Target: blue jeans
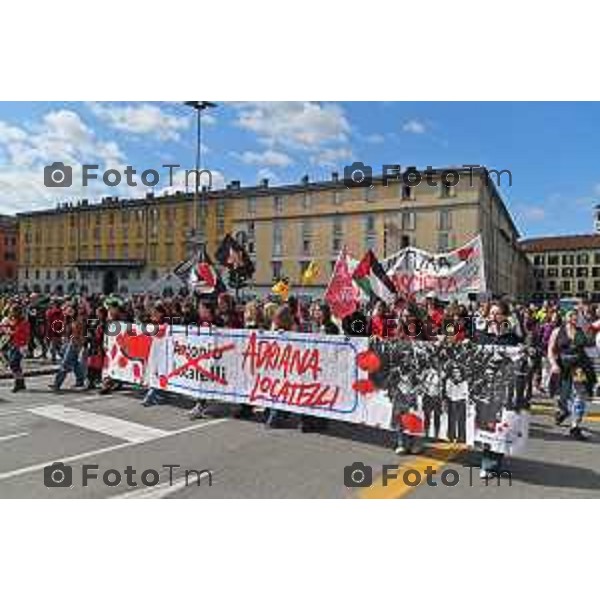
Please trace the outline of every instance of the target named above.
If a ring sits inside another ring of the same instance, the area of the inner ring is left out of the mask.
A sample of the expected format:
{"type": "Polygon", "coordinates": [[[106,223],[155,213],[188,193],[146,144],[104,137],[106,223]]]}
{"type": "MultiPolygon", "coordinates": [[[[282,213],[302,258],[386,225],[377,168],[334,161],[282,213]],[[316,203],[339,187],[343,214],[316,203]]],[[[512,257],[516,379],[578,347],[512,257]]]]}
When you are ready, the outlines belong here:
{"type": "Polygon", "coordinates": [[[143,405],[147,406],[161,404],[168,402],[167,394],[161,390],[154,388],[150,388],[144,396],[143,405]]]}
{"type": "Polygon", "coordinates": [[[55,377],[54,385],[57,389],[61,387],[68,373],[72,371],[75,376],[77,385],[84,385],[85,381],[85,372],[80,358],[81,348],[71,342],[69,342],[66,347],[61,365],[55,377]]]}
{"type": "Polygon", "coordinates": [[[6,351],[6,356],[11,372],[15,375],[20,375],[22,372],[21,361],[22,363],[23,356],[19,348],[12,346],[6,351]]]}

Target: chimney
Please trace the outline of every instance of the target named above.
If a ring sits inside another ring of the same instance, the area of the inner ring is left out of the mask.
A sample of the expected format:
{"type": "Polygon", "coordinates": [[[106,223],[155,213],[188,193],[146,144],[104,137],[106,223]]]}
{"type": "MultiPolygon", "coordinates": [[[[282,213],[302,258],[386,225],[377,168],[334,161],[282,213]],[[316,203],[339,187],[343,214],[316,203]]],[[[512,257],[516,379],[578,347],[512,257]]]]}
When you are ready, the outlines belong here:
{"type": "Polygon", "coordinates": [[[154,199],[154,193],[152,192],[147,192],[146,195],[146,200],[150,200],[154,199]]]}
{"type": "Polygon", "coordinates": [[[335,171],[331,173],[332,180],[335,184],[336,183],[338,182],[339,176],[337,171],[335,171]]]}
{"type": "Polygon", "coordinates": [[[241,187],[241,182],[238,180],[232,180],[231,183],[231,189],[239,190],[241,187]]]}
{"type": "Polygon", "coordinates": [[[304,175],[301,180],[302,184],[304,185],[308,185],[309,181],[309,177],[308,175],[304,175]]]}
{"type": "Polygon", "coordinates": [[[268,188],[269,186],[269,179],[267,178],[263,178],[261,181],[261,186],[264,188],[268,188]]]}

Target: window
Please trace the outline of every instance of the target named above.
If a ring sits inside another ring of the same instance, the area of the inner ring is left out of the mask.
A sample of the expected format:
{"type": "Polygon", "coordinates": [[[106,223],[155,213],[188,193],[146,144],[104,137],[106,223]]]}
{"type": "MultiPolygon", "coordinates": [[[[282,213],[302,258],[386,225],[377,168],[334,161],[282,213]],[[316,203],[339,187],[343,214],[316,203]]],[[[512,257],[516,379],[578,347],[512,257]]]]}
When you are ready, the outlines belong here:
{"type": "Polygon", "coordinates": [[[595,254],[594,252],[594,264],[600,264],[600,252],[596,252],[595,254]]]}
{"type": "Polygon", "coordinates": [[[561,274],[563,278],[572,278],[574,273],[574,272],[573,268],[563,268],[561,274]]]}
{"type": "Polygon", "coordinates": [[[311,192],[305,192],[303,196],[303,200],[302,205],[303,209],[310,209],[312,205],[312,197],[310,193],[311,192]]]}
{"type": "Polygon", "coordinates": [[[413,189],[411,186],[407,185],[400,185],[400,189],[401,199],[404,200],[409,200],[414,198],[413,189]]]}
{"type": "Polygon", "coordinates": [[[533,272],[534,277],[537,278],[543,278],[544,276],[544,269],[534,269],[533,272]]]}
{"type": "Polygon", "coordinates": [[[576,270],[576,275],[577,277],[586,278],[588,277],[588,268],[586,267],[578,267],[576,270]]]}
{"type": "Polygon", "coordinates": [[[440,183],[440,197],[443,198],[449,198],[454,196],[455,194],[454,186],[449,185],[448,183],[444,183],[442,180],[440,183]]]}
{"type": "Polygon", "coordinates": [[[555,266],[559,265],[559,256],[557,255],[552,255],[548,257],[548,265],[555,265],[555,266]]]}
{"type": "Polygon", "coordinates": [[[536,266],[541,266],[545,264],[545,257],[542,255],[536,255],[534,258],[533,264],[536,266]]]}
{"type": "Polygon", "coordinates": [[[120,279],[124,280],[128,280],[129,278],[129,272],[127,271],[122,271],[120,275],[120,279]]]}
{"type": "Polygon", "coordinates": [[[374,215],[367,215],[365,219],[365,227],[367,234],[375,234],[375,219],[374,215]]]}
{"type": "Polygon", "coordinates": [[[157,259],[157,248],[158,248],[157,244],[154,243],[150,245],[150,247],[149,260],[155,262],[157,259]]]}
{"type": "Polygon", "coordinates": [[[247,211],[248,215],[255,215],[256,213],[256,197],[249,197],[247,200],[247,211]]]}
{"type": "Polygon", "coordinates": [[[365,201],[369,202],[375,199],[374,190],[374,189],[369,186],[363,188],[363,197],[365,201]]]}
{"type": "Polygon", "coordinates": [[[449,231],[452,227],[452,221],[451,217],[452,215],[450,209],[442,209],[439,213],[439,229],[442,231],[449,231]]]}
{"type": "Polygon", "coordinates": [[[571,282],[569,281],[563,281],[561,287],[563,292],[570,292],[571,290],[571,282]]]}
{"type": "Polygon", "coordinates": [[[335,190],[333,193],[332,200],[333,198],[333,204],[338,205],[342,204],[343,200],[343,192],[340,190],[335,190]]]}
{"type": "Polygon", "coordinates": [[[406,248],[410,246],[411,246],[411,239],[409,235],[401,235],[401,239],[400,244],[401,248],[406,248]]]}
{"type": "Polygon", "coordinates": [[[282,265],[281,261],[273,261],[272,264],[272,269],[273,279],[280,279],[282,274],[282,265]]]}
{"type": "Polygon", "coordinates": [[[342,239],[338,238],[333,238],[332,243],[332,250],[335,254],[336,253],[340,252],[342,248],[342,239]]]}
{"type": "Polygon", "coordinates": [[[586,253],[582,253],[577,255],[577,264],[580,265],[585,265],[589,264],[589,255],[586,253]]]}
{"type": "Polygon", "coordinates": [[[402,214],[401,227],[405,230],[414,230],[416,226],[416,213],[412,211],[403,211],[402,214]]]}
{"type": "Polygon", "coordinates": [[[594,291],[600,291],[600,281],[594,281],[594,291]]]}
{"type": "Polygon", "coordinates": [[[283,201],[281,196],[275,196],[274,199],[274,210],[275,214],[281,214],[283,211],[283,201]]]}
{"type": "Polygon", "coordinates": [[[558,271],[560,271],[556,268],[548,268],[547,272],[547,276],[550,277],[558,277],[558,271]]]}
{"type": "Polygon", "coordinates": [[[600,267],[593,267],[592,270],[592,277],[596,278],[600,278],[600,267]]]}
{"type": "Polygon", "coordinates": [[[152,269],[150,275],[152,280],[157,280],[158,278],[158,272],[156,269],[152,269]]]}
{"type": "Polygon", "coordinates": [[[300,277],[306,271],[310,263],[310,261],[305,261],[307,260],[303,261],[300,261],[299,265],[300,273],[300,277]]]}
{"type": "Polygon", "coordinates": [[[578,280],[577,283],[577,288],[579,292],[585,291],[586,289],[586,284],[585,280],[578,280]]]}
{"type": "Polygon", "coordinates": [[[438,235],[438,252],[447,252],[449,248],[450,244],[449,235],[447,232],[440,232],[438,235]]]}
{"type": "Polygon", "coordinates": [[[275,221],[273,224],[273,250],[272,252],[274,256],[280,256],[282,253],[282,225],[280,221],[275,221]]]}
{"type": "Polygon", "coordinates": [[[341,216],[335,216],[333,219],[333,237],[343,237],[343,224],[341,216]]]}
{"type": "Polygon", "coordinates": [[[565,265],[574,265],[574,256],[569,254],[563,254],[562,257],[562,264],[565,265]]]}

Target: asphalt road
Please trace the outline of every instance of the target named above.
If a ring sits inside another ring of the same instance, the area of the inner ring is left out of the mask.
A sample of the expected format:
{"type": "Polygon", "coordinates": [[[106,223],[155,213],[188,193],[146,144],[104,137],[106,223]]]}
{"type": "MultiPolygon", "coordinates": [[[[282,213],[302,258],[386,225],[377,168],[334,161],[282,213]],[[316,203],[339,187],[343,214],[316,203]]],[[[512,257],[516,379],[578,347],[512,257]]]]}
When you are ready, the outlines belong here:
{"type": "Polygon", "coordinates": [[[569,440],[565,428],[555,427],[549,414],[533,414],[530,440],[526,455],[510,459],[505,466],[511,479],[479,481],[476,454],[461,448],[439,445],[420,456],[397,457],[393,452],[389,433],[333,422],[326,433],[301,434],[293,419],[283,429],[267,430],[261,422],[233,420],[228,406],[213,405],[210,418],[190,422],[185,405],[140,406],[142,394],[131,389],[106,396],[68,388],[56,395],[46,388],[52,378],[44,376],[29,379],[26,393],[11,394],[11,381],[0,381],[0,498],[425,498],[515,498],[600,497],[600,405],[591,408],[598,412],[585,423],[592,436],[585,443],[569,440]],[[372,486],[351,489],[344,485],[345,467],[359,461],[372,469],[372,486]],[[58,460],[71,469],[72,481],[68,482],[68,473],[53,472],[54,480],[72,484],[67,487],[46,487],[44,468],[58,460]],[[382,479],[383,465],[388,465],[386,486],[382,479]],[[84,464],[89,477],[84,487],[84,464]],[[421,485],[414,485],[420,475],[421,485]]]}

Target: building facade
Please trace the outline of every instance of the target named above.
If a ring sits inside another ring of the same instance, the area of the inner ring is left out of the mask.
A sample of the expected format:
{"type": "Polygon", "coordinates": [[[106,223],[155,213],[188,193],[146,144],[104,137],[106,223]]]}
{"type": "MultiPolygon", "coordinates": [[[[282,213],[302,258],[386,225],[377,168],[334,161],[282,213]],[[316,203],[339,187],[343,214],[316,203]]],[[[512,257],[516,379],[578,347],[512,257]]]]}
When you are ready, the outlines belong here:
{"type": "Polygon", "coordinates": [[[530,264],[518,244],[518,232],[494,184],[484,169],[461,171],[458,185],[444,185],[440,177],[432,177],[435,187],[424,182],[413,188],[400,181],[390,181],[385,186],[381,178],[374,178],[372,186],[348,189],[335,172],[329,181],[311,182],[306,177],[296,185],[273,186],[265,179],[258,186],[244,187],[234,180],[223,190],[204,190],[197,201],[189,194],[131,200],[108,198],[97,204],[82,203],[63,205],[53,210],[19,214],[20,286],[42,291],[73,290],[134,292],[179,287],[179,281],[172,273],[173,268],[191,253],[194,239],[202,241],[212,254],[226,232],[243,233],[250,253],[256,264],[255,279],[248,292],[263,293],[271,288],[274,278],[287,277],[296,294],[320,295],[324,290],[338,255],[344,244],[352,255],[360,258],[369,247],[382,258],[410,245],[436,252],[443,252],[459,247],[481,232],[483,240],[488,288],[492,294],[520,297],[526,295],[530,264]],[[301,275],[311,260],[317,263],[320,273],[311,286],[301,287],[301,275]]]}
{"type": "Polygon", "coordinates": [[[0,290],[10,290],[16,285],[17,279],[17,220],[13,217],[0,215],[0,290]]]}
{"type": "Polygon", "coordinates": [[[536,300],[553,299],[558,299],[562,297],[573,297],[591,300],[595,302],[600,301],[600,235],[580,235],[538,238],[521,241],[521,246],[526,253],[533,267],[534,285],[533,296],[536,300]]]}

